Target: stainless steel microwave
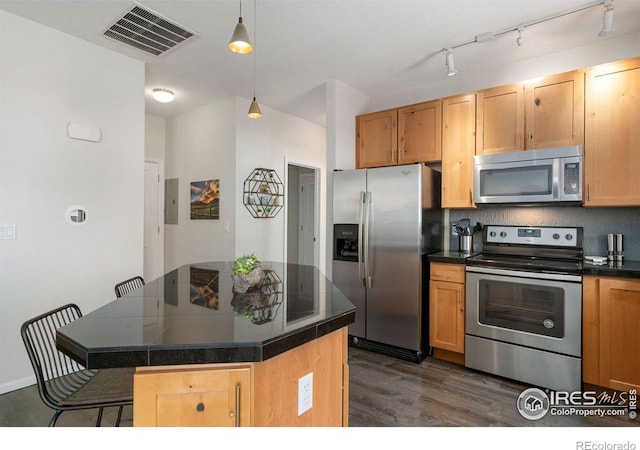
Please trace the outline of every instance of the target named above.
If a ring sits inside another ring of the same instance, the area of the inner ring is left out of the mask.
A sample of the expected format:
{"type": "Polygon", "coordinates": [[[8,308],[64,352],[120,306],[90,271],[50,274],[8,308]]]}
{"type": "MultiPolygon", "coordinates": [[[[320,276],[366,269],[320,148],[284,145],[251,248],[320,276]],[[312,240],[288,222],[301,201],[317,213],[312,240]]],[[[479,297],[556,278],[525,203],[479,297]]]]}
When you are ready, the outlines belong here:
{"type": "Polygon", "coordinates": [[[474,156],[474,201],[476,205],[502,204],[560,203],[565,204],[581,203],[583,198],[583,146],[571,146],[558,148],[522,151],[491,155],[474,156]]]}

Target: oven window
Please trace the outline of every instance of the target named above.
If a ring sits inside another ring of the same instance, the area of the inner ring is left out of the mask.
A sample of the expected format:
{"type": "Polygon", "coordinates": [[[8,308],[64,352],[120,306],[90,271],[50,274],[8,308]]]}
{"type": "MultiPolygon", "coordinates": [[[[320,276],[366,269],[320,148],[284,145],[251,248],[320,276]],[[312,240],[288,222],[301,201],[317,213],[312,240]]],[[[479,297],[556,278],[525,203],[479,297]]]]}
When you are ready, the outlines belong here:
{"type": "Polygon", "coordinates": [[[517,283],[488,280],[479,280],[479,323],[507,329],[523,331],[551,337],[561,338],[564,334],[564,292],[563,288],[529,284],[522,282],[517,283]]]}
{"type": "Polygon", "coordinates": [[[539,195],[552,195],[552,189],[553,169],[552,165],[517,167],[501,169],[491,169],[481,170],[480,175],[480,195],[492,197],[522,196],[539,195]]]}

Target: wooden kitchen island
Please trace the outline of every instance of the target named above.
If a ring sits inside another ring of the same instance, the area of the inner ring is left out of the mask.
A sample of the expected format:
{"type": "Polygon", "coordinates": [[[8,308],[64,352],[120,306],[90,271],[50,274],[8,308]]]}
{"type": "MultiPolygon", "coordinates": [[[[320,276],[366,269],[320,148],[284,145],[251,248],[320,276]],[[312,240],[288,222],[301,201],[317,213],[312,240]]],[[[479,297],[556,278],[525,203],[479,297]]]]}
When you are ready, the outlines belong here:
{"type": "Polygon", "coordinates": [[[266,276],[262,289],[247,294],[232,294],[232,262],[211,262],[183,266],[59,329],[56,338],[59,349],[88,368],[135,367],[133,418],[133,426],[348,426],[348,401],[347,326],[355,320],[355,308],[343,294],[314,267],[275,263],[262,263],[266,276]]]}

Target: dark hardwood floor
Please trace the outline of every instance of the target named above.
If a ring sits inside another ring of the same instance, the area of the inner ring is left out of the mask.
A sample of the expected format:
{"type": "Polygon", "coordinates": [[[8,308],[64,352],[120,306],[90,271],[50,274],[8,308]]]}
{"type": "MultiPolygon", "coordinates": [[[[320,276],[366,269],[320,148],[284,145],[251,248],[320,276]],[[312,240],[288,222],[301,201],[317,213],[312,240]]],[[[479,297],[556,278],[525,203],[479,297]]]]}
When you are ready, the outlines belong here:
{"type": "MultiPolygon", "coordinates": [[[[512,381],[470,370],[458,365],[429,358],[418,364],[355,348],[349,347],[350,386],[349,418],[351,427],[640,427],[640,418],[632,420],[626,415],[622,417],[607,417],[547,416],[537,421],[531,421],[521,417],[516,408],[516,399],[527,386],[512,381]]],[[[0,395],[0,427],[46,427],[53,412],[39,398],[36,385],[0,395]]],[[[58,422],[58,427],[91,427],[95,424],[96,410],[64,412],[58,422]]],[[[104,411],[103,426],[114,426],[116,414],[116,407],[104,411]]],[[[132,427],[132,407],[125,407],[121,427],[132,427]]]]}

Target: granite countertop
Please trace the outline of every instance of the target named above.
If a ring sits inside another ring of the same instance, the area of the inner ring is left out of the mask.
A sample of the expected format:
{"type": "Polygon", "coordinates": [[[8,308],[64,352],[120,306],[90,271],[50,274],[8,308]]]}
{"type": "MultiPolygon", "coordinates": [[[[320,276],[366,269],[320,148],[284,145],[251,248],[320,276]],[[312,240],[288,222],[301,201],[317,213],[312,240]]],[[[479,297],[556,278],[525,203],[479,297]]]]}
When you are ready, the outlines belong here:
{"type": "Polygon", "coordinates": [[[472,256],[479,254],[481,252],[475,252],[469,253],[457,251],[441,251],[427,255],[430,262],[439,262],[448,263],[465,264],[467,259],[472,256]]]}
{"type": "Polygon", "coordinates": [[[261,263],[268,279],[260,292],[244,296],[232,293],[233,262],[210,262],[183,266],[108,304],[59,329],[56,338],[58,348],[88,368],[94,368],[265,361],[272,357],[346,326],[355,321],[355,307],[316,267],[278,263],[261,263]]]}
{"type": "Polygon", "coordinates": [[[586,261],[583,264],[583,275],[608,276],[627,278],[640,278],[640,261],[630,261],[624,260],[622,264],[611,263],[599,264],[593,264],[586,261]]]}

